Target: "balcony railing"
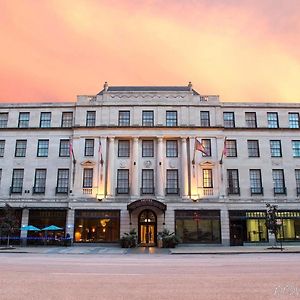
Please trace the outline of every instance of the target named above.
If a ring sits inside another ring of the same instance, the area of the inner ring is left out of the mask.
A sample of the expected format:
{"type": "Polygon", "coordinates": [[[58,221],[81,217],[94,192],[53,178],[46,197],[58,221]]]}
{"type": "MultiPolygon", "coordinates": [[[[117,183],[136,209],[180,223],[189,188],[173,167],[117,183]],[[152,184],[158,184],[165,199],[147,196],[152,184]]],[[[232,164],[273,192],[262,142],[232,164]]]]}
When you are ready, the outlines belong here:
{"type": "Polygon", "coordinates": [[[44,194],[45,192],[45,187],[33,187],[33,194],[44,194]]]}
{"type": "Polygon", "coordinates": [[[180,189],[178,188],[172,188],[168,187],[166,188],[165,189],[165,194],[168,195],[179,195],[180,191],[180,189]]]}
{"type": "Polygon", "coordinates": [[[92,194],[93,189],[91,188],[83,188],[83,194],[92,194]]]}
{"type": "Polygon", "coordinates": [[[18,187],[12,186],[10,188],[10,194],[22,194],[22,187],[18,187]]]}
{"type": "Polygon", "coordinates": [[[297,196],[300,196],[300,187],[297,187],[296,190],[297,196]]]}
{"type": "Polygon", "coordinates": [[[68,194],[69,188],[67,187],[56,187],[56,194],[68,194]]]}
{"type": "Polygon", "coordinates": [[[261,187],[251,187],[250,190],[251,195],[263,195],[263,188],[261,187]]]}
{"type": "Polygon", "coordinates": [[[145,195],[149,194],[154,195],[154,191],[155,191],[154,187],[142,187],[141,190],[141,195],[145,195]]]}
{"type": "Polygon", "coordinates": [[[203,195],[206,196],[212,196],[213,194],[213,188],[203,188],[203,195]]]}
{"type": "Polygon", "coordinates": [[[122,194],[129,194],[129,189],[130,191],[129,187],[117,187],[116,189],[116,193],[117,195],[122,194]]]}
{"type": "Polygon", "coordinates": [[[287,194],[286,187],[274,187],[274,195],[285,195],[287,194]]]}
{"type": "Polygon", "coordinates": [[[238,187],[228,187],[227,190],[227,194],[230,195],[240,195],[240,188],[238,187]]]}

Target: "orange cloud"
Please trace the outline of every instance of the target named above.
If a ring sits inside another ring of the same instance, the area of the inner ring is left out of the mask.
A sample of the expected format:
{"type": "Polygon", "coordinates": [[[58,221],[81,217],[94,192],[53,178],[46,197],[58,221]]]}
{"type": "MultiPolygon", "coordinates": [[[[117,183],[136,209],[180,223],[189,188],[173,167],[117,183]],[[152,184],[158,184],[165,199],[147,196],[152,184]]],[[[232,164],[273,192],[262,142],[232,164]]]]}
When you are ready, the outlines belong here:
{"type": "Polygon", "coordinates": [[[225,4],[215,0],[197,1],[128,1],[94,1],[72,0],[33,1],[3,0],[0,4],[0,33],[2,46],[0,56],[0,101],[75,101],[77,94],[95,94],[101,89],[104,81],[112,85],[179,85],[192,81],[196,89],[202,94],[219,94],[224,101],[287,101],[292,102],[300,100],[300,42],[293,37],[300,35],[300,26],[296,8],[298,3],[291,0],[283,9],[266,0],[263,6],[259,0],[247,1],[230,0],[225,4]],[[278,27],[274,26],[275,15],[278,21],[278,27]],[[286,35],[285,27],[289,29],[286,35]],[[280,15],[282,9],[284,14],[280,15]]]}

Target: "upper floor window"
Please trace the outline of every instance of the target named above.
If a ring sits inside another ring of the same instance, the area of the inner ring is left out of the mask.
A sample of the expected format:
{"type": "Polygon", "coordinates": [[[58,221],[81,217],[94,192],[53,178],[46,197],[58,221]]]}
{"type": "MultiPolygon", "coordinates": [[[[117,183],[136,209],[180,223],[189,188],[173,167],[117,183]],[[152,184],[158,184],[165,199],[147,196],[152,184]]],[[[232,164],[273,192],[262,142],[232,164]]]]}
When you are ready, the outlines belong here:
{"type": "Polygon", "coordinates": [[[177,140],[167,140],[166,143],[166,157],[177,157],[178,155],[178,145],[177,140]]]}
{"type": "Polygon", "coordinates": [[[118,143],[118,157],[130,157],[130,141],[128,140],[119,140],[118,143]]]}
{"type": "Polygon", "coordinates": [[[12,193],[22,193],[23,186],[24,170],[25,169],[13,169],[12,182],[11,188],[10,191],[12,193]]]}
{"type": "Polygon", "coordinates": [[[38,140],[37,155],[37,157],[48,157],[48,150],[49,144],[49,140],[38,140]]]}
{"type": "Polygon", "coordinates": [[[300,157],[300,140],[294,140],[292,141],[293,157],[300,157]]]}
{"type": "Polygon", "coordinates": [[[19,114],[18,127],[21,128],[25,128],[29,127],[29,123],[30,113],[28,112],[20,112],[19,114]]]}
{"type": "Polygon", "coordinates": [[[65,128],[69,128],[73,126],[73,112],[62,112],[62,114],[61,127],[65,128]]]}
{"type": "Polygon", "coordinates": [[[154,155],[154,144],[153,140],[143,140],[142,143],[142,157],[153,157],[154,155]]]}
{"type": "Polygon", "coordinates": [[[261,177],[261,170],[259,169],[251,169],[249,170],[250,182],[250,189],[251,195],[256,194],[263,194],[262,182],[261,177]]]}
{"type": "Polygon", "coordinates": [[[94,139],[85,139],[85,151],[84,155],[87,156],[94,156],[94,139]]]}
{"type": "Polygon", "coordinates": [[[178,185],[178,170],[176,169],[167,169],[166,178],[166,194],[178,194],[179,190],[178,185]]]}
{"type": "Polygon", "coordinates": [[[247,140],[248,152],[248,156],[251,157],[258,157],[260,156],[259,151],[259,141],[257,140],[247,140]]]}
{"type": "Polygon", "coordinates": [[[256,112],[245,112],[245,117],[246,127],[251,128],[257,128],[257,125],[256,112]]]}
{"type": "Polygon", "coordinates": [[[228,194],[240,194],[239,180],[239,176],[238,171],[237,169],[228,169],[227,172],[228,191],[228,194]]]}
{"type": "Polygon", "coordinates": [[[296,187],[297,196],[299,196],[300,194],[300,169],[295,169],[295,173],[296,187]]]}
{"type": "Polygon", "coordinates": [[[35,174],[35,178],[33,190],[33,193],[45,193],[46,181],[46,169],[36,169],[35,174]]]}
{"type": "Polygon", "coordinates": [[[16,140],[15,153],[15,157],[24,157],[26,156],[26,152],[27,140],[16,140]]]}
{"type": "Polygon", "coordinates": [[[119,115],[118,124],[120,126],[130,126],[130,111],[119,111],[119,115]]]}
{"type": "Polygon", "coordinates": [[[235,127],[235,121],[234,112],[225,112],[223,113],[224,127],[228,128],[232,128],[235,127]]]}
{"type": "Polygon", "coordinates": [[[69,157],[70,155],[70,143],[69,139],[64,139],[60,140],[59,156],[62,157],[69,157]]]}
{"type": "Polygon", "coordinates": [[[93,169],[91,168],[84,168],[83,173],[83,188],[92,188],[93,186],[93,169]]]}
{"type": "Polygon", "coordinates": [[[128,194],[129,192],[129,170],[127,169],[118,169],[117,172],[117,194],[128,194]]]}
{"type": "Polygon", "coordinates": [[[4,157],[5,144],[5,140],[0,140],[0,157],[4,157]]]}
{"type": "Polygon", "coordinates": [[[205,157],[210,157],[211,155],[211,140],[209,139],[202,139],[201,142],[205,150],[205,154],[204,152],[202,152],[202,156],[205,157]]]}
{"type": "Polygon", "coordinates": [[[1,187],[2,173],[2,169],[0,169],[0,187],[1,187]]]}
{"type": "Polygon", "coordinates": [[[152,169],[142,169],[142,183],[141,194],[154,194],[154,170],[152,169]]]}
{"type": "Polygon", "coordinates": [[[166,114],[166,126],[171,127],[177,126],[177,111],[167,111],[166,114]]]}
{"type": "Polygon", "coordinates": [[[142,111],[142,125],[145,126],[154,126],[154,111],[142,111]]]}
{"type": "Polygon", "coordinates": [[[210,127],[210,112],[208,111],[200,111],[200,126],[203,127],[210,127]]]}
{"type": "Polygon", "coordinates": [[[0,128],[5,128],[7,127],[8,119],[8,113],[0,113],[0,128]]]}
{"type": "Polygon", "coordinates": [[[69,169],[58,169],[57,178],[57,182],[56,193],[60,193],[67,194],[69,189],[69,169]]]}
{"type": "Polygon", "coordinates": [[[274,188],[274,194],[286,194],[286,190],[284,177],[284,173],[283,169],[274,169],[273,168],[272,173],[274,188]]]}
{"type": "Polygon", "coordinates": [[[299,128],[299,113],[290,113],[288,114],[289,118],[289,128],[299,128]]]}
{"type": "Polygon", "coordinates": [[[226,156],[229,157],[237,157],[237,149],[236,140],[230,140],[226,139],[226,156]]]}
{"type": "Polygon", "coordinates": [[[213,186],[212,169],[203,169],[203,188],[212,188],[213,186]]]}
{"type": "Polygon", "coordinates": [[[51,127],[51,112],[41,112],[40,119],[40,127],[43,128],[47,128],[51,127]]]}
{"type": "Polygon", "coordinates": [[[276,112],[268,112],[267,115],[268,124],[268,128],[279,128],[278,113],[276,112]]]}
{"type": "Polygon", "coordinates": [[[86,125],[87,127],[91,127],[95,126],[96,122],[96,111],[87,111],[86,118],[86,125]]]}
{"type": "Polygon", "coordinates": [[[279,140],[270,140],[270,147],[271,157],[282,157],[281,145],[281,141],[279,140]]]}

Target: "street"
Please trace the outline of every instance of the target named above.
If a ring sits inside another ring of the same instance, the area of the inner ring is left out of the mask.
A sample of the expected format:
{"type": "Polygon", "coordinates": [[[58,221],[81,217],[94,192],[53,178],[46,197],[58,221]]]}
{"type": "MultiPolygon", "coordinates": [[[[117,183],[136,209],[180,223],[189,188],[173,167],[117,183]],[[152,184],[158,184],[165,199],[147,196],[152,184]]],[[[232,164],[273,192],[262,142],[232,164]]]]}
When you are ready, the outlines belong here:
{"type": "Polygon", "coordinates": [[[0,300],[15,299],[114,299],[255,299],[300,299],[300,265],[299,254],[258,254],[226,255],[168,255],[162,254],[98,255],[44,254],[0,253],[0,300]]]}

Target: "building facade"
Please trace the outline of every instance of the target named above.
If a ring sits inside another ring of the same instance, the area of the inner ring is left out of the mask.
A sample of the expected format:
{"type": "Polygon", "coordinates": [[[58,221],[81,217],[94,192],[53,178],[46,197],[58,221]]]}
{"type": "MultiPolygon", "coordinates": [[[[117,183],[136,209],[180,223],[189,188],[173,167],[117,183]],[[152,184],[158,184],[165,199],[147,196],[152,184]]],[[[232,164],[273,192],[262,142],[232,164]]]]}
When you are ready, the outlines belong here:
{"type": "MultiPolygon", "coordinates": [[[[137,87],[108,86],[106,82],[102,91],[92,96],[79,96],[76,103],[0,104],[0,206],[8,204],[16,209],[16,214],[20,226],[32,225],[42,228],[49,225],[55,225],[62,228],[60,235],[69,234],[75,243],[117,243],[123,233],[136,228],[140,245],[157,245],[157,233],[166,228],[180,236],[182,243],[228,245],[241,245],[251,243],[268,243],[270,238],[265,224],[266,203],[277,204],[283,226],[279,235],[285,242],[296,242],[300,240],[300,148],[299,121],[300,105],[283,103],[240,103],[220,102],[218,96],[198,94],[191,86],[137,87]]],[[[42,232],[16,231],[15,238],[40,237],[42,232]]]]}

